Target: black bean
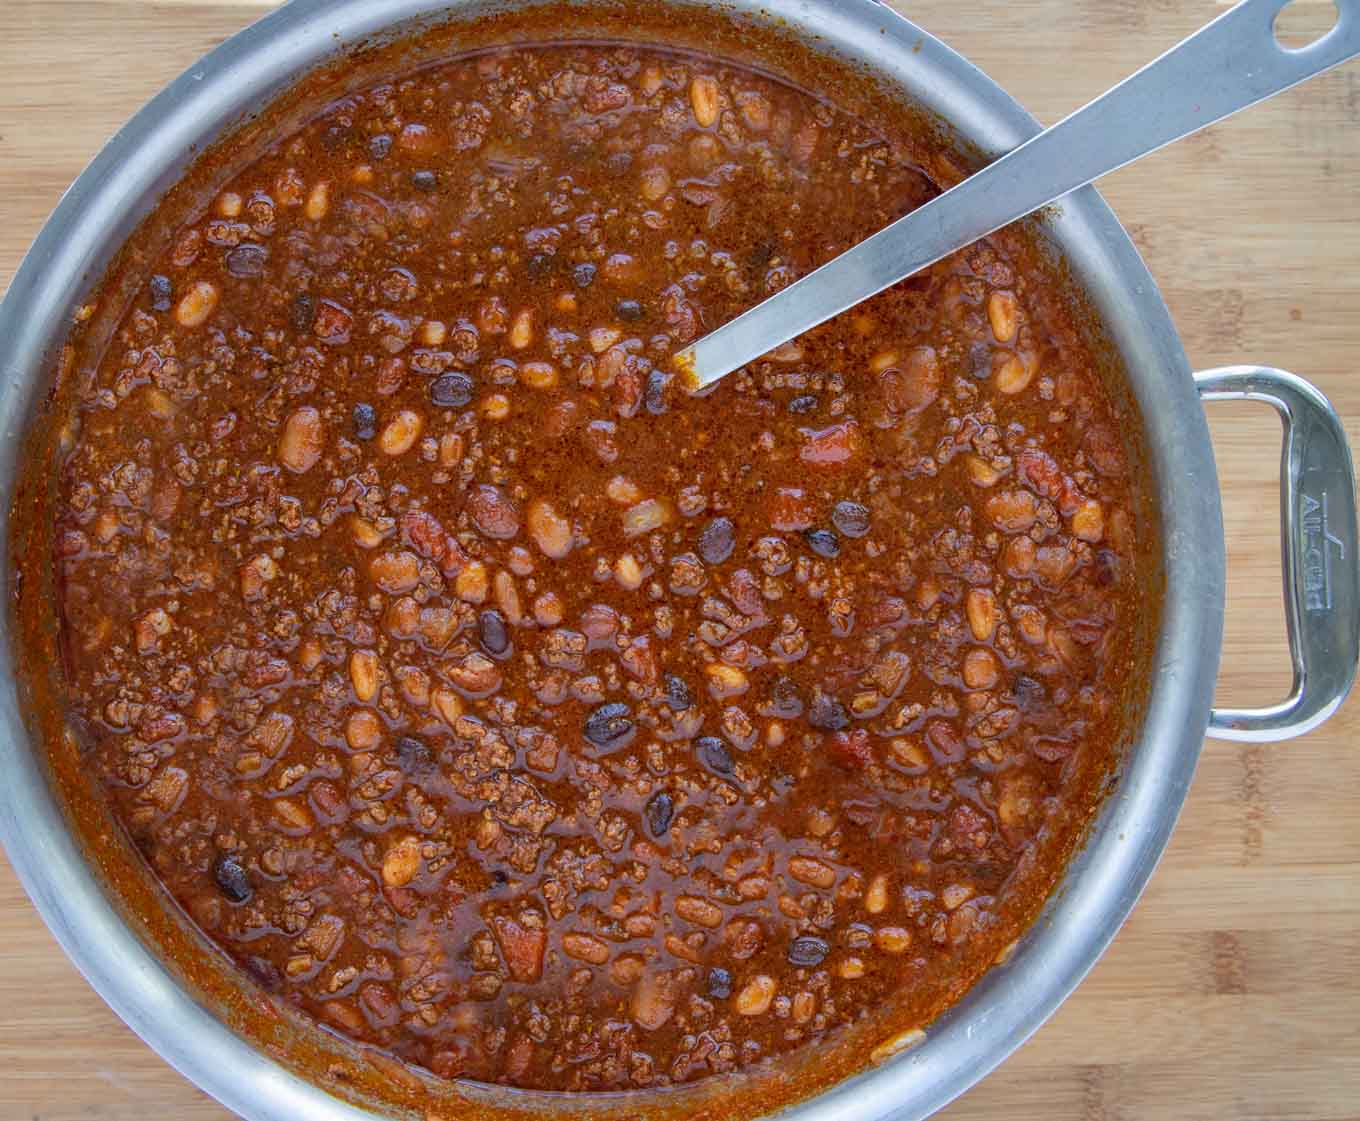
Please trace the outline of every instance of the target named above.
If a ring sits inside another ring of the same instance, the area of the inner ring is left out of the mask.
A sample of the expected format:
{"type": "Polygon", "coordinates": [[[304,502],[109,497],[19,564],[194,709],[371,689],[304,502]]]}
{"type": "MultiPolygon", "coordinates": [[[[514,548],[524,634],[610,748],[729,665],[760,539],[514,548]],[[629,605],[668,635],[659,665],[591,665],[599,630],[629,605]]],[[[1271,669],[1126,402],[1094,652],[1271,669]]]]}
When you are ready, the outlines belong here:
{"type": "Polygon", "coordinates": [[[832,512],[832,521],[838,531],[845,536],[859,539],[868,533],[870,526],[870,512],[867,507],[852,501],[846,500],[837,503],[832,512]]]}
{"type": "Polygon", "coordinates": [[[693,702],[690,690],[686,682],[681,678],[672,674],[666,674],[663,679],[663,688],[666,702],[673,711],[682,712],[692,707],[693,702]]]}
{"type": "Polygon", "coordinates": [[[593,283],[598,269],[594,264],[586,262],[575,265],[573,272],[573,278],[576,285],[581,288],[589,288],[593,283]]]}
{"type": "Polygon", "coordinates": [[[711,564],[720,564],[732,555],[735,543],[735,529],[729,518],[719,516],[710,520],[701,532],[698,543],[699,553],[705,562],[711,564]]]}
{"type": "Polygon", "coordinates": [[[169,310],[172,305],[173,295],[173,285],[169,277],[161,274],[155,274],[150,279],[149,285],[153,310],[162,312],[169,310]]]}
{"type": "Polygon", "coordinates": [[[585,723],[585,736],[595,746],[604,750],[616,750],[627,746],[635,736],[636,728],[627,705],[617,702],[602,704],[592,711],[585,723]]]}
{"type": "Polygon", "coordinates": [[[315,319],[316,311],[316,304],[314,299],[309,293],[300,293],[292,302],[290,313],[291,324],[297,332],[307,332],[311,330],[315,319]]]}
{"type": "Polygon", "coordinates": [[[1095,560],[1095,574],[1098,585],[1109,587],[1118,582],[1120,568],[1120,561],[1117,553],[1108,549],[1102,549],[1097,554],[1095,560]]]}
{"type": "Polygon", "coordinates": [[[984,341],[978,341],[971,346],[969,354],[969,371],[974,378],[981,381],[985,381],[991,376],[993,369],[993,353],[991,345],[984,341]]]}
{"type": "Polygon", "coordinates": [[[752,247],[747,256],[747,267],[758,272],[763,272],[777,254],[777,248],[774,242],[767,241],[760,241],[752,247]]]}
{"type": "Polygon", "coordinates": [[[819,690],[815,692],[808,711],[808,721],[812,726],[825,731],[840,731],[850,724],[848,713],[840,702],[825,692],[819,690]]]}
{"type": "Polygon", "coordinates": [[[733,985],[731,973],[727,970],[720,967],[712,967],[709,972],[707,979],[707,994],[710,998],[719,1000],[725,999],[731,995],[733,985]]]}
{"type": "Polygon", "coordinates": [[[376,433],[376,410],[368,403],[358,403],[353,408],[352,417],[355,437],[365,441],[373,439],[376,433]]]}
{"type": "Polygon", "coordinates": [[[439,187],[439,178],[437,173],[431,170],[417,170],[411,174],[410,179],[412,186],[417,190],[428,193],[436,192],[439,187]]]}
{"type": "Polygon", "coordinates": [[[644,404],[648,412],[653,415],[661,415],[667,411],[666,391],[669,384],[669,377],[662,369],[653,369],[649,374],[644,393],[644,404]]]}
{"type": "Polygon", "coordinates": [[[667,833],[671,825],[675,811],[674,801],[671,795],[662,790],[652,797],[646,805],[645,810],[648,828],[654,837],[660,838],[667,833]]]}
{"type": "Polygon", "coordinates": [[[434,767],[434,756],[429,746],[421,739],[411,736],[399,736],[396,742],[396,752],[398,763],[404,773],[412,775],[428,773],[434,767]]]}
{"type": "Polygon", "coordinates": [[[213,879],[222,893],[230,902],[239,904],[247,902],[253,895],[253,887],[248,874],[237,856],[230,854],[224,854],[217,861],[213,869],[213,879]]]}
{"type": "Polygon", "coordinates": [[[813,395],[800,395],[790,400],[787,407],[789,412],[798,415],[807,414],[815,411],[819,405],[819,399],[813,395]]]}
{"type": "Polygon", "coordinates": [[[503,869],[497,868],[492,873],[492,879],[495,885],[502,886],[509,882],[509,875],[503,869]]]}
{"type": "Polygon", "coordinates": [[[532,279],[540,279],[549,275],[555,268],[557,264],[557,258],[555,254],[545,253],[537,253],[528,257],[525,263],[527,275],[532,279]]]}
{"type": "Polygon", "coordinates": [[[471,400],[474,392],[474,384],[470,375],[460,371],[452,371],[440,375],[431,382],[429,392],[433,403],[440,408],[460,408],[467,405],[471,400]]]}
{"type": "Polygon", "coordinates": [[[824,529],[810,529],[803,531],[804,538],[810,548],[818,555],[827,558],[836,558],[840,552],[840,541],[838,536],[832,531],[824,529]]]}
{"type": "Polygon", "coordinates": [[[787,719],[796,718],[802,714],[804,706],[796,683],[789,676],[781,675],[774,681],[771,689],[769,709],[771,715],[787,719]]]}
{"type": "Polygon", "coordinates": [[[797,937],[792,940],[787,953],[788,959],[793,965],[808,967],[819,965],[828,955],[830,947],[824,940],[814,936],[807,935],[797,937]]]}
{"type": "Polygon", "coordinates": [[[635,322],[642,319],[644,314],[643,306],[639,301],[632,299],[621,299],[616,303],[615,312],[619,319],[628,322],[635,322]]]}
{"type": "Polygon", "coordinates": [[[1023,710],[1032,710],[1044,703],[1047,697],[1047,690],[1043,683],[1036,679],[1025,675],[1020,675],[1015,680],[1013,688],[1017,705],[1023,710]]]}
{"type": "Polygon", "coordinates": [[[487,609],[480,613],[478,619],[480,641],[484,649],[494,657],[503,657],[510,649],[510,638],[506,620],[499,610],[487,609]]]}
{"type": "Polygon", "coordinates": [[[284,981],[282,973],[275,964],[266,958],[252,955],[247,957],[244,962],[245,969],[261,986],[270,991],[277,991],[282,988],[284,981]]]}
{"type": "Polygon", "coordinates": [[[390,152],[393,143],[391,135],[380,134],[370,138],[368,145],[370,156],[375,160],[380,161],[386,159],[390,152]]]}
{"type": "Polygon", "coordinates": [[[696,748],[700,761],[709,769],[721,775],[731,775],[734,770],[734,763],[728,747],[722,740],[712,736],[703,736],[696,741],[696,748]]]}
{"type": "Polygon", "coordinates": [[[225,262],[228,272],[239,278],[251,278],[260,276],[263,272],[268,256],[268,250],[263,246],[251,243],[244,243],[229,250],[226,255],[225,262]]]}

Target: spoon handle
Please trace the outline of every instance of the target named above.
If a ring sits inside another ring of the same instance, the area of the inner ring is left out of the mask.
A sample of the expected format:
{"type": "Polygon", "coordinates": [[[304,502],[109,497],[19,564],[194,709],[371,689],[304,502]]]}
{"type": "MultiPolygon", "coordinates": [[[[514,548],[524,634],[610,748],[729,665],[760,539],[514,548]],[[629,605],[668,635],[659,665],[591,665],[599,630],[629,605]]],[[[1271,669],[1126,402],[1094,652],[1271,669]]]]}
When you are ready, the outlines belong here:
{"type": "Polygon", "coordinates": [[[1275,36],[1275,21],[1291,0],[1245,0],[1095,100],[918,209],[901,218],[679,353],[675,360],[690,391],[698,391],[794,337],[994,231],[1143,156],[1360,55],[1360,0],[1335,0],[1340,19],[1330,32],[1310,45],[1297,50],[1284,47],[1275,36]]]}

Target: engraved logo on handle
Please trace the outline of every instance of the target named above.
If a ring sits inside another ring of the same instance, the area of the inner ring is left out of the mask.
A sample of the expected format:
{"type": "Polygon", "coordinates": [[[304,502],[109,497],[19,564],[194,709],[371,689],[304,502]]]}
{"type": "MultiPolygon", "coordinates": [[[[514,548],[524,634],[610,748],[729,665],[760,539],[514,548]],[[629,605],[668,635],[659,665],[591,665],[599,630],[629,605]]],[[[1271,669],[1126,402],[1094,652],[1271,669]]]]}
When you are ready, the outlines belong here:
{"type": "Polygon", "coordinates": [[[1341,559],[1345,559],[1345,544],[1328,531],[1328,494],[1323,490],[1318,499],[1306,493],[1301,493],[1301,520],[1302,572],[1305,610],[1329,612],[1332,608],[1332,565],[1334,552],[1341,559]]]}

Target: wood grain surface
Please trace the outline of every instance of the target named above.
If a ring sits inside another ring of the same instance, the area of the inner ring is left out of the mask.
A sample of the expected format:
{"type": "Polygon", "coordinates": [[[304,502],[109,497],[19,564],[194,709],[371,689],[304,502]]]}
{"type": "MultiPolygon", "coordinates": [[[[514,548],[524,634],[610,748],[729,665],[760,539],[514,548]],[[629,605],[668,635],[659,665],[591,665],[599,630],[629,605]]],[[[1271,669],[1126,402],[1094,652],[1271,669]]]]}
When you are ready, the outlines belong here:
{"type": "MultiPolygon", "coordinates": [[[[943,1114],[952,1120],[1001,1118],[1106,1121],[1161,1119],[1360,1119],[1360,702],[1352,701],[1325,728],[1289,745],[1246,748],[1210,742],[1171,848],[1130,922],[1078,992],[1008,1063],[943,1114]]],[[[1103,191],[1137,240],[1165,294],[1197,368],[1249,360],[1283,366],[1313,379],[1346,416],[1353,449],[1360,441],[1360,63],[1353,64],[1105,181],[1103,191]]],[[[272,6],[268,0],[0,0],[0,289],[59,196],[105,139],[155,91],[204,52],[272,6]]],[[[0,857],[0,1121],[224,1121],[226,1112],[171,1070],[112,1015],[59,951],[0,857]]],[[[902,10],[972,59],[1048,123],[1063,115],[1226,8],[1226,0],[896,0],[902,10]]],[[[1219,689],[1220,700],[1261,704],[1289,684],[1279,587],[1276,420],[1253,406],[1217,406],[1211,418],[1225,497],[1230,567],[1227,639],[1219,689]]],[[[1287,13],[1290,29],[1305,36],[1331,25],[1332,0],[1297,0],[1287,13]]]]}

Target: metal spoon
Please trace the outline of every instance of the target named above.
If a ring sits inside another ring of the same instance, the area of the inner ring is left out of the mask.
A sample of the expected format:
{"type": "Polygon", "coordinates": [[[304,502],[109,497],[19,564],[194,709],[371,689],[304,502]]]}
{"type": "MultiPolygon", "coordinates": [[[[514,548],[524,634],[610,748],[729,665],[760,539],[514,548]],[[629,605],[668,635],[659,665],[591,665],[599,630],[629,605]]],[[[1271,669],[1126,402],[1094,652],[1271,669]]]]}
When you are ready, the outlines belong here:
{"type": "Polygon", "coordinates": [[[1100,97],[964,181],[678,353],[673,360],[687,389],[696,393],[776,347],[977,240],[1158,149],[1360,55],[1360,0],[1334,0],[1340,17],[1330,33],[1302,49],[1285,48],[1274,34],[1278,15],[1292,0],[1243,0],[1239,4],[1100,97]]]}

